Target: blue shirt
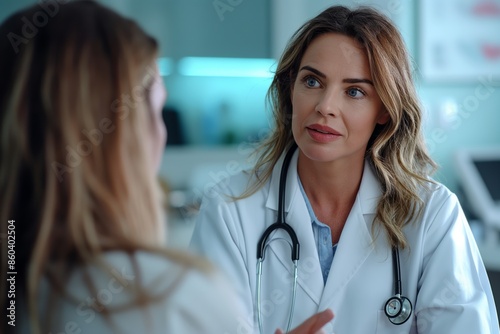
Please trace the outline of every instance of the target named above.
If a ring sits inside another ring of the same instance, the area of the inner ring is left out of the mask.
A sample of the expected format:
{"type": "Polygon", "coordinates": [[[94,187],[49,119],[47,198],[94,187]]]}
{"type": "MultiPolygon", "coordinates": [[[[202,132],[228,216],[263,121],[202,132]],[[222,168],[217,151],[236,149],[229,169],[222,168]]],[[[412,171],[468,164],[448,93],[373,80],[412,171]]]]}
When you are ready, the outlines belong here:
{"type": "Polygon", "coordinates": [[[326,283],[337,246],[338,244],[332,245],[331,230],[329,226],[319,221],[316,216],[313,210],[309,200],[304,190],[299,177],[298,178],[298,182],[303,196],[311,219],[312,227],[318,253],[324,284],[326,283]]]}

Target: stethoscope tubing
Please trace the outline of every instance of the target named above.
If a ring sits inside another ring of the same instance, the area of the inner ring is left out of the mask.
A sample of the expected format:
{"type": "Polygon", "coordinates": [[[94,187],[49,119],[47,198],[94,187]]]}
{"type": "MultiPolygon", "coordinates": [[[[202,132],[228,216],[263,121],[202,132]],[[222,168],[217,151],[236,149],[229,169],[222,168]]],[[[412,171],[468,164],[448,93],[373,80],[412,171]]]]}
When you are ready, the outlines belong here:
{"type": "Polygon", "coordinates": [[[262,267],[262,263],[264,259],[267,240],[271,233],[276,230],[279,229],[286,231],[292,241],[291,246],[291,257],[294,267],[294,276],[291,297],[291,303],[286,332],[289,332],[291,327],[296,300],[296,296],[298,276],[298,263],[300,255],[300,244],[297,236],[294,230],[285,220],[285,207],[286,180],[288,170],[292,156],[297,147],[296,143],[294,142],[288,151],[284,159],[280,175],[277,221],[266,229],[259,240],[257,250],[257,314],[260,333],[263,333],[263,325],[261,307],[262,267]]]}
{"type": "MultiPolygon", "coordinates": [[[[257,245],[257,287],[256,291],[258,324],[260,333],[263,333],[263,325],[261,307],[262,273],[262,264],[264,260],[265,252],[267,241],[271,233],[278,229],[284,230],[289,236],[291,240],[291,257],[294,267],[293,274],[294,276],[291,297],[291,303],[286,332],[289,332],[292,324],[293,315],[295,306],[298,276],[298,263],[300,255],[300,244],[297,236],[294,230],[285,220],[285,205],[286,183],[287,174],[291,159],[296,148],[297,144],[293,142],[288,151],[284,159],[280,175],[277,221],[268,227],[261,236],[257,245]]],[[[392,255],[394,278],[394,286],[395,296],[390,299],[395,298],[404,306],[404,314],[392,317],[386,313],[392,323],[398,325],[402,324],[408,320],[412,312],[412,305],[410,300],[402,295],[401,271],[400,264],[399,251],[398,247],[392,247],[392,255]]]]}
{"type": "MultiPolygon", "coordinates": [[[[263,325],[261,307],[261,297],[262,275],[262,265],[263,259],[259,259],[257,265],[257,313],[258,319],[259,333],[263,333],[263,325]]],[[[291,302],[288,321],[287,324],[286,333],[290,332],[296,301],[296,295],[298,279],[298,260],[294,260],[294,276],[291,297],[291,302]]]]}

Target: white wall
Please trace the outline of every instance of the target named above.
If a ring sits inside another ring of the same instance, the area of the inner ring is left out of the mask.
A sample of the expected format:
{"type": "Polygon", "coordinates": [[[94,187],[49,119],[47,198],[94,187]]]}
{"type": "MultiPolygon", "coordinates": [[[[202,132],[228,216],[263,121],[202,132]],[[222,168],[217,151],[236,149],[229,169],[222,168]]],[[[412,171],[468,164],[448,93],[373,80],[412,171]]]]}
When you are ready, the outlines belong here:
{"type": "Polygon", "coordinates": [[[271,35],[272,39],[271,48],[271,53],[272,57],[278,59],[283,51],[287,42],[295,31],[305,22],[315,16],[328,7],[334,5],[343,5],[351,8],[360,5],[368,5],[376,8],[393,20],[398,26],[403,16],[412,6],[413,0],[315,0],[311,1],[299,0],[271,0],[271,35]],[[402,1],[406,2],[403,5],[402,1]]]}

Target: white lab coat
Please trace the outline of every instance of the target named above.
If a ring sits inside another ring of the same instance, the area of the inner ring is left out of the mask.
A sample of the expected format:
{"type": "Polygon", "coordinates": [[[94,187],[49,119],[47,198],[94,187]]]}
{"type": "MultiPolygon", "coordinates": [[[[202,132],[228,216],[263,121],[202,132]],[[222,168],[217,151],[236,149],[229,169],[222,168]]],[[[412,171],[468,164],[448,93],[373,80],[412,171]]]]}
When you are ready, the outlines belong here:
{"type": "MultiPolygon", "coordinates": [[[[414,310],[410,319],[402,325],[391,325],[383,310],[386,300],[394,295],[393,265],[391,251],[384,231],[377,228],[373,239],[371,231],[381,187],[370,167],[366,163],[359,191],[340,238],[327,281],[324,285],[308,211],[297,180],[298,149],[292,158],[287,178],[285,209],[287,222],[295,229],[300,243],[299,275],[295,310],[293,316],[292,329],[317,312],[331,307],[336,316],[324,329],[329,333],[343,334],[394,333],[474,334],[499,333],[499,325],[491,289],[485,269],[469,226],[455,195],[442,185],[432,186],[429,192],[422,191],[421,198],[426,204],[421,217],[417,223],[404,227],[410,247],[400,251],[403,294],[412,302],[414,310]]],[[[224,195],[240,195],[248,184],[250,175],[242,173],[223,181],[205,196],[191,243],[192,248],[207,257],[226,273],[246,307],[246,333],[258,332],[256,325],[256,246],[264,230],[275,221],[278,207],[278,186],[283,156],[274,169],[271,179],[260,191],[245,199],[233,201],[224,195]]],[[[262,283],[262,309],[264,333],[273,333],[276,328],[285,328],[290,308],[292,267],[290,248],[285,233],[278,231],[270,237],[271,242],[265,254],[262,283]]]]}

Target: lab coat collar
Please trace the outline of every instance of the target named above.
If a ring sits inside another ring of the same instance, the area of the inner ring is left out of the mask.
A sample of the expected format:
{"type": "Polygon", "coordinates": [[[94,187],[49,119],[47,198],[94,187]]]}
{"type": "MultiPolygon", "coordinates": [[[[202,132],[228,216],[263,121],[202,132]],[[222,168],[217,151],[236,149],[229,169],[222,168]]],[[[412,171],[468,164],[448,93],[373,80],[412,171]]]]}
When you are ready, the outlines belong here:
{"type": "MultiPolygon", "coordinates": [[[[369,163],[365,161],[363,176],[355,202],[344,227],[326,285],[324,285],[315,242],[306,205],[299,188],[297,167],[298,155],[298,148],[291,159],[287,177],[285,202],[286,222],[293,227],[299,239],[301,250],[299,265],[299,275],[298,284],[319,307],[331,305],[335,296],[350,280],[361,266],[372,251],[372,239],[370,231],[372,222],[381,193],[381,188],[380,184],[371,168],[369,163]]],[[[266,208],[277,211],[278,205],[280,173],[284,158],[284,153],[274,168],[271,176],[269,193],[266,203],[266,208]]],[[[292,274],[292,268],[289,250],[281,248],[275,243],[269,246],[285,268],[292,274]]]]}
{"type": "Polygon", "coordinates": [[[363,175],[359,190],[342,232],[330,270],[329,276],[327,280],[319,307],[321,308],[330,307],[337,309],[341,308],[340,301],[344,299],[340,295],[350,281],[357,273],[374,249],[374,244],[371,232],[373,222],[376,212],[378,202],[382,193],[382,189],[380,183],[377,179],[369,163],[365,161],[363,175]]]}
{"type": "Polygon", "coordinates": [[[375,214],[377,209],[378,202],[382,194],[382,189],[381,185],[374,172],[368,160],[365,160],[364,169],[362,179],[358,193],[360,207],[362,214],[375,214]]]}
{"type": "MultiPolygon", "coordinates": [[[[382,193],[382,191],[380,183],[376,177],[369,162],[365,160],[363,175],[358,194],[360,208],[363,214],[372,214],[376,213],[377,204],[382,193]]],[[[295,199],[295,196],[302,194],[298,190],[297,176],[298,178],[297,164],[299,152],[299,148],[295,150],[291,160],[287,176],[287,189],[285,199],[285,211],[290,213],[290,208],[295,199]]],[[[278,210],[279,185],[280,175],[285,154],[283,154],[277,162],[273,170],[270,181],[270,186],[269,195],[266,203],[266,207],[273,210],[278,210]]]]}

